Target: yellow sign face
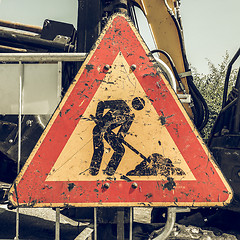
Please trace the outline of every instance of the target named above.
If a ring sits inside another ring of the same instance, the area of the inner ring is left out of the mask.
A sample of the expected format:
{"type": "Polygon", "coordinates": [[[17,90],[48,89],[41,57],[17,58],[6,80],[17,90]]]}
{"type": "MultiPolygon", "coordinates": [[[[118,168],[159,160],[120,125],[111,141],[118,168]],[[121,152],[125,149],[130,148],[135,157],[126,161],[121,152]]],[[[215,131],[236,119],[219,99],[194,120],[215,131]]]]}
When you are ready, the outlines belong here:
{"type": "MultiPolygon", "coordinates": [[[[112,177],[119,180],[124,176],[129,176],[133,180],[137,179],[146,180],[162,180],[171,177],[177,180],[195,180],[193,175],[163,123],[164,118],[160,118],[148,97],[122,54],[119,52],[108,73],[102,82],[64,148],[45,181],[86,181],[107,180],[111,175],[106,174],[104,170],[106,169],[115,151],[104,137],[102,138],[104,149],[101,159],[98,175],[91,175],[90,168],[94,153],[94,146],[93,142],[94,134],[94,129],[97,125],[91,117],[95,116],[99,102],[103,102],[123,100],[130,109],[130,114],[134,116],[128,131],[125,133],[124,140],[149,160],[151,156],[158,161],[168,161],[164,170],[162,165],[154,166],[154,161],[148,162],[147,160],[146,173],[142,172],[141,175],[135,171],[136,167],[144,161],[142,157],[123,143],[124,152],[117,168],[112,177]],[[132,100],[137,97],[144,100],[144,108],[140,110],[133,109],[132,100]]],[[[117,135],[121,126],[117,126],[111,130],[117,135]]],[[[104,111],[103,116],[112,111],[111,109],[106,107],[104,111]]],[[[105,124],[114,125],[110,121],[105,124]]]]}

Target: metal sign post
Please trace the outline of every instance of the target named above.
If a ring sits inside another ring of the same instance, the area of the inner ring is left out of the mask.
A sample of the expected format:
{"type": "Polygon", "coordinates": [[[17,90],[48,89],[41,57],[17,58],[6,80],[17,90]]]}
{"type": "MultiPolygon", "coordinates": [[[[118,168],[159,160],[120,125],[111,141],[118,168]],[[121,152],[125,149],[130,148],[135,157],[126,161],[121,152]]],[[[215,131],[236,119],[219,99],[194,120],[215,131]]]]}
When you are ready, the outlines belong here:
{"type": "Polygon", "coordinates": [[[98,208],[94,207],[94,240],[97,240],[97,209],[98,208]]]}
{"type": "Polygon", "coordinates": [[[124,240],[124,231],[125,233],[124,228],[124,208],[118,208],[117,213],[117,240],[124,240]]]}
{"type": "Polygon", "coordinates": [[[56,217],[55,232],[55,240],[60,240],[60,208],[56,208],[56,217]]]}

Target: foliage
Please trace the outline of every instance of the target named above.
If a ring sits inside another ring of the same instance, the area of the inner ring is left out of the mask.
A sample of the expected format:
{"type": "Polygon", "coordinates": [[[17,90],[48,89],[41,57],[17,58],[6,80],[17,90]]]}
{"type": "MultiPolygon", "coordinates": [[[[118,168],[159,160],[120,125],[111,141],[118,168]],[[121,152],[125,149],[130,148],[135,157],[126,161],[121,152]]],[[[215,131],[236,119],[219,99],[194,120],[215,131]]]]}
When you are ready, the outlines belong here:
{"type": "MultiPolygon", "coordinates": [[[[224,87],[225,78],[227,70],[228,65],[231,59],[230,58],[228,52],[223,56],[222,62],[216,66],[208,59],[209,74],[199,74],[196,68],[192,68],[194,82],[197,87],[207,103],[209,110],[209,120],[206,126],[201,132],[202,135],[205,140],[208,139],[210,133],[214,123],[220,111],[222,106],[222,102],[224,87]]],[[[230,91],[234,85],[236,80],[237,73],[237,69],[233,69],[230,76],[229,86],[228,90],[230,91]]]]}

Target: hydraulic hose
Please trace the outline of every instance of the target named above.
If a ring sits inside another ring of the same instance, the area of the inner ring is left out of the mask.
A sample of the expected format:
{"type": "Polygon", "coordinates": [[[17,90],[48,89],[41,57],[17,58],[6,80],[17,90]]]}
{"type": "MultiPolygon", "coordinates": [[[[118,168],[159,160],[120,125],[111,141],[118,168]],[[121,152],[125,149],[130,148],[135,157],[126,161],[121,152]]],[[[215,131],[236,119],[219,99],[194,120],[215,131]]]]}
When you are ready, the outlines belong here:
{"type": "Polygon", "coordinates": [[[228,87],[229,81],[230,76],[232,68],[233,65],[240,55],[240,47],[230,62],[228,66],[228,67],[225,80],[224,89],[223,97],[222,108],[224,108],[226,104],[227,98],[228,87]]]}
{"type": "Polygon", "coordinates": [[[196,104],[196,100],[198,102],[199,106],[199,111],[202,111],[201,117],[201,121],[196,125],[199,131],[200,131],[204,128],[208,121],[209,117],[209,112],[207,104],[205,100],[193,82],[193,79],[191,75],[188,79],[189,90],[190,90],[191,95],[196,95],[193,100],[194,100],[194,104],[196,104]]]}
{"type": "Polygon", "coordinates": [[[172,9],[169,6],[167,2],[167,0],[164,0],[165,4],[167,8],[168,12],[170,15],[172,19],[173,20],[177,30],[180,43],[181,50],[184,63],[185,71],[188,71],[189,70],[189,66],[188,62],[186,58],[186,52],[185,50],[183,37],[182,32],[180,25],[180,24],[176,18],[174,14],[172,9]]]}
{"type": "MultiPolygon", "coordinates": [[[[192,106],[192,110],[194,114],[194,122],[199,131],[203,129],[207,122],[209,117],[209,113],[207,104],[205,100],[200,93],[193,82],[193,80],[192,76],[186,76],[189,87],[190,94],[192,95],[194,106],[192,106]]],[[[170,15],[173,20],[177,30],[181,49],[185,71],[190,71],[189,66],[189,64],[186,57],[186,54],[182,32],[180,24],[176,18],[172,10],[169,6],[167,2],[167,0],[164,0],[165,4],[170,15]]]]}
{"type": "MultiPolygon", "coordinates": [[[[205,100],[202,96],[201,94],[194,84],[191,75],[188,79],[188,84],[191,95],[194,103],[194,107],[192,107],[192,110],[195,117],[194,122],[199,131],[203,129],[207,122],[209,117],[209,113],[207,104],[205,100]]],[[[150,52],[153,54],[156,53],[160,53],[164,54],[170,63],[172,69],[175,77],[182,91],[186,94],[183,84],[178,74],[174,63],[172,59],[168,53],[162,50],[157,49],[150,52]]]]}

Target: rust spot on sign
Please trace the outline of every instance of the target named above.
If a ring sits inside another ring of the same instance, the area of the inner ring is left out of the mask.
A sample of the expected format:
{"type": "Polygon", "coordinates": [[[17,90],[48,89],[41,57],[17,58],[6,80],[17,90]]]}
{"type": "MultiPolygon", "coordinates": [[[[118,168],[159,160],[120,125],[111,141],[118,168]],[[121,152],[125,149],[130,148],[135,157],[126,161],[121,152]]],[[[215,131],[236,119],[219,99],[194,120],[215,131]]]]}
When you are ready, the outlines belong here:
{"type": "Polygon", "coordinates": [[[159,120],[160,120],[162,125],[165,125],[166,123],[166,117],[162,116],[160,116],[159,120]]]}
{"type": "Polygon", "coordinates": [[[162,125],[165,125],[167,123],[167,119],[173,117],[174,115],[173,114],[169,116],[164,116],[163,110],[162,112],[161,110],[162,116],[159,117],[159,119],[162,125]]]}
{"type": "Polygon", "coordinates": [[[91,64],[87,64],[85,68],[86,68],[87,72],[89,72],[94,69],[94,66],[91,64]]]}
{"type": "Polygon", "coordinates": [[[72,190],[76,185],[73,183],[69,183],[68,186],[68,191],[71,192],[72,190]]]}
{"type": "Polygon", "coordinates": [[[173,178],[169,177],[167,178],[168,182],[163,185],[163,191],[166,187],[169,191],[174,190],[175,186],[176,188],[176,183],[175,183],[173,178]]]}
{"type": "Polygon", "coordinates": [[[148,200],[150,198],[153,197],[152,193],[146,193],[148,194],[144,195],[148,200]]]}
{"type": "Polygon", "coordinates": [[[70,110],[71,109],[67,109],[65,112],[66,115],[70,110]]]}

